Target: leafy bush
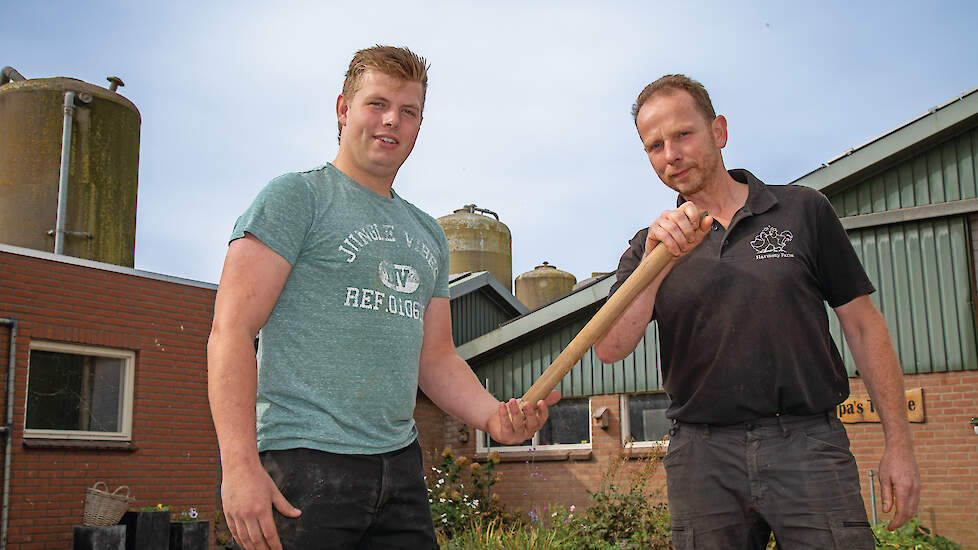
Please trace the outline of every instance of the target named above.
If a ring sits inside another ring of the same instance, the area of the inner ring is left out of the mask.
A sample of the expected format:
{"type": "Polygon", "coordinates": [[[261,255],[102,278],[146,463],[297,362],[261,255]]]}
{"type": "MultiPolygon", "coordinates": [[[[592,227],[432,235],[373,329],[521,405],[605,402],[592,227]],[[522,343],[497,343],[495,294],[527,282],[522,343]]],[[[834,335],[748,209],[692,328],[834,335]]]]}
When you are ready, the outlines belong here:
{"type": "Polygon", "coordinates": [[[671,548],[671,534],[669,510],[662,497],[662,487],[651,487],[651,482],[660,462],[658,454],[653,454],[641,461],[641,467],[629,474],[624,474],[622,467],[629,459],[622,454],[611,461],[602,476],[601,489],[589,493],[591,504],[581,520],[576,549],[601,550],[608,548],[628,548],[658,550],[671,548]]]}
{"type": "Polygon", "coordinates": [[[872,526],[873,532],[876,538],[876,549],[925,550],[961,550],[961,546],[954,542],[940,535],[932,534],[930,530],[922,525],[916,517],[894,531],[888,531],[883,523],[872,526]]]}
{"type": "Polygon", "coordinates": [[[441,454],[441,463],[434,467],[426,479],[429,503],[433,522],[436,529],[443,537],[452,538],[458,533],[473,529],[473,520],[477,520],[476,526],[492,526],[496,529],[503,525],[512,525],[518,523],[518,519],[510,514],[506,514],[497,494],[491,494],[491,487],[501,479],[502,474],[494,470],[499,461],[499,454],[493,451],[485,462],[470,461],[466,456],[455,457],[451,448],[445,448],[441,454]]]}

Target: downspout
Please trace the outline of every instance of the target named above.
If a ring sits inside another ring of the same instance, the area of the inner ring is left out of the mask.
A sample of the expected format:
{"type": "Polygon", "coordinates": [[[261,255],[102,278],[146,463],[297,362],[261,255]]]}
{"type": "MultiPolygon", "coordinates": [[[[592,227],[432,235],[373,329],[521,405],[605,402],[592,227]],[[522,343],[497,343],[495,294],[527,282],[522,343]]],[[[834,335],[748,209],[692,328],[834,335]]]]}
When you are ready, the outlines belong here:
{"type": "Polygon", "coordinates": [[[3,478],[2,520],[0,518],[0,550],[6,550],[8,521],[9,517],[9,505],[11,469],[12,433],[13,405],[15,397],[14,392],[16,349],[16,342],[18,326],[16,318],[0,318],[0,325],[5,325],[10,328],[9,351],[7,379],[6,412],[4,423],[0,428],[0,432],[5,438],[5,444],[3,478]]]}
{"type": "Polygon", "coordinates": [[[66,90],[64,98],[64,115],[61,160],[58,195],[58,207],[56,220],[54,253],[60,255],[64,254],[64,244],[66,219],[68,183],[70,156],[72,122],[74,108],[75,92],[66,90]]]}

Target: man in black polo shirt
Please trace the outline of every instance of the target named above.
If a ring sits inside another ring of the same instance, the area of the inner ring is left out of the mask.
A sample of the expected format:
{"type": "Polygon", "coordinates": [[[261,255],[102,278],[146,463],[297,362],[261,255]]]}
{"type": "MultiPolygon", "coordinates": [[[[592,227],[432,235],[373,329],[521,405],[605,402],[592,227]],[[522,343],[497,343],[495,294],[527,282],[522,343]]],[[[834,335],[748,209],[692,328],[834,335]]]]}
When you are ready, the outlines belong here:
{"type": "Polygon", "coordinates": [[[902,375],[884,320],[868,296],[874,290],[829,202],[820,192],[797,186],[767,186],[746,170],[725,170],[721,152],[727,141],[726,118],[716,115],[704,86],[682,75],[668,75],[645,87],[632,111],[642,143],[660,180],[680,194],[677,209],[664,211],[649,227],[638,232],[621,258],[613,293],[659,241],[676,256],[595,347],[601,361],[614,362],[634,351],[652,317],[658,322],[664,386],[672,401],[666,415],[675,421],[665,461],[674,547],[727,549],[764,548],[772,530],[782,548],[872,549],[874,545],[860,493],[858,472],[844,428],[835,415],[835,407],[849,395],[848,374],[830,334],[824,301],[835,310],[858,368],[881,418],[886,440],[880,468],[884,512],[896,507],[889,528],[894,529],[914,516],[919,498],[919,480],[905,408],[902,375]],[[711,214],[700,220],[701,209],[711,214]]]}

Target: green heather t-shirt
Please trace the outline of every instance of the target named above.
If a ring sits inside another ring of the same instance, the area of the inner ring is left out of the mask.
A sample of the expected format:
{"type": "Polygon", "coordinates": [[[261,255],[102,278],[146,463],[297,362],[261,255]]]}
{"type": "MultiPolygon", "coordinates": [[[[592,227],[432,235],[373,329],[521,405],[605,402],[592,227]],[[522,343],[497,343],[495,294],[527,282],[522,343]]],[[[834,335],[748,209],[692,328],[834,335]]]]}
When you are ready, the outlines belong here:
{"type": "Polygon", "coordinates": [[[293,267],[274,309],[259,335],[257,410],[258,450],[308,448],[337,453],[383,453],[409,445],[418,434],[413,420],[425,308],[432,297],[448,297],[449,252],[444,232],[434,219],[400,197],[383,197],[356,183],[330,164],[312,171],[282,175],[269,183],[235,224],[231,241],[250,233],[288,261],[293,267]]]}

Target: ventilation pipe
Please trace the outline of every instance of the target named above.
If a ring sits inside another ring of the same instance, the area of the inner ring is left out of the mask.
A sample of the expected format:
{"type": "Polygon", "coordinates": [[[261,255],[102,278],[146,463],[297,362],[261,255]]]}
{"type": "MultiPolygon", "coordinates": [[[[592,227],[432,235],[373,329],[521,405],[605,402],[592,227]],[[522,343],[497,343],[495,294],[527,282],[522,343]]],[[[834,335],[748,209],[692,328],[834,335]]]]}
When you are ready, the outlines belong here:
{"type": "Polygon", "coordinates": [[[5,66],[0,72],[0,86],[12,81],[22,81],[27,79],[14,68],[9,66],[5,66]]]}
{"type": "Polygon", "coordinates": [[[66,90],[64,98],[64,114],[62,144],[58,194],[58,204],[55,233],[55,242],[54,253],[60,255],[64,254],[64,243],[65,233],[69,168],[70,162],[71,135],[74,107],[75,92],[66,90]]]}

